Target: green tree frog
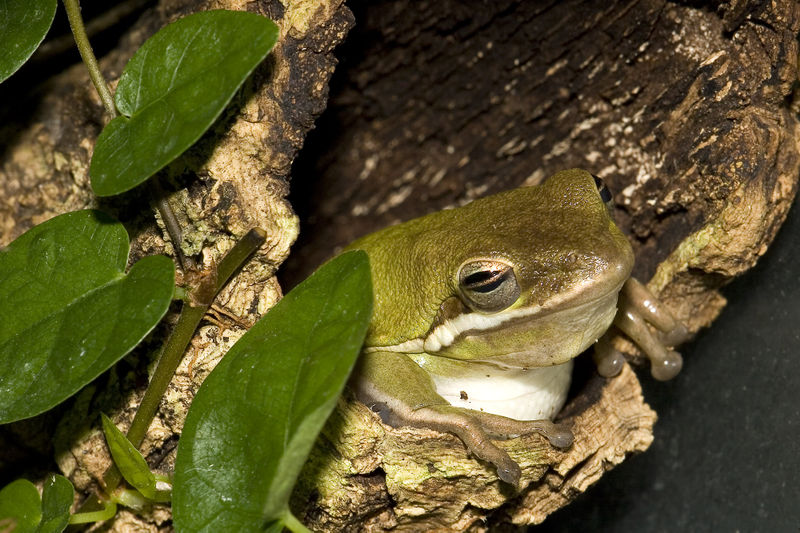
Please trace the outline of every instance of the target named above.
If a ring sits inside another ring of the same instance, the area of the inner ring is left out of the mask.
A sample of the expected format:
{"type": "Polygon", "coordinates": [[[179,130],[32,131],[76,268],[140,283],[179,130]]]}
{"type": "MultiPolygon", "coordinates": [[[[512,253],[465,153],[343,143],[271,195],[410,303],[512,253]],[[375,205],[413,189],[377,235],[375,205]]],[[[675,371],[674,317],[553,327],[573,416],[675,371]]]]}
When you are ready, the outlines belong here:
{"type": "Polygon", "coordinates": [[[611,218],[611,195],[600,179],[583,170],[573,169],[557,173],[538,186],[520,188],[480,199],[462,207],[438,212],[378,231],[354,242],[346,248],[364,250],[369,256],[374,287],[374,308],[368,333],[351,385],[360,400],[378,412],[386,424],[424,427],[456,433],[474,455],[495,465],[500,479],[518,485],[521,468],[489,438],[506,438],[538,431],[557,447],[570,447],[573,437],[568,428],[550,422],[563,406],[570,383],[573,358],[596,343],[598,370],[605,376],[616,375],[624,361],[603,335],[613,323],[632,338],[651,359],[654,377],[668,380],[680,370],[681,356],[665,347],[681,340],[686,333],[644,286],[630,277],[634,256],[630,244],[611,218]],[[663,333],[653,335],[648,322],[663,333]]]}

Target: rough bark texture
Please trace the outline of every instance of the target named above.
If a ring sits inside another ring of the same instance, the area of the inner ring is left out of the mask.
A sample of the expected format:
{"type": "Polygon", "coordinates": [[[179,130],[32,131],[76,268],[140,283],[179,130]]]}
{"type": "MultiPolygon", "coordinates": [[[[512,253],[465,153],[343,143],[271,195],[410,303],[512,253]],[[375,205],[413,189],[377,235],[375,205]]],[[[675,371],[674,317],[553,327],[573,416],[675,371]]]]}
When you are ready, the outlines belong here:
{"type": "MultiPolygon", "coordinates": [[[[715,2],[686,4],[654,0],[618,2],[415,2],[350,2],[358,23],[349,36],[334,81],[330,104],[294,169],[291,199],[304,224],[285,277],[292,283],[348,241],[377,228],[523,184],[536,184],[560,168],[583,167],[604,178],[615,193],[617,221],[630,237],[637,255],[636,276],[647,281],[693,332],[710,324],[726,302],[717,289],[753,265],[775,235],[795,195],[799,165],[796,117],[790,109],[797,59],[798,4],[794,2],[715,2]]],[[[446,448],[435,441],[449,437],[408,429],[392,429],[364,417],[329,426],[311,464],[326,464],[311,471],[296,495],[297,508],[316,529],[488,530],[504,522],[535,524],[579,494],[628,453],[647,448],[655,417],[643,400],[634,374],[627,372],[609,382],[595,378],[575,387],[575,399],[560,416],[576,430],[576,443],[567,454],[556,455],[535,438],[506,442],[524,468],[526,487],[517,495],[499,488],[489,466],[468,459],[456,438],[446,448]]],[[[617,344],[635,356],[633,347],[620,338],[617,344]]]]}
{"type": "MultiPolygon", "coordinates": [[[[358,26],[348,39],[330,107],[313,138],[313,146],[294,164],[292,205],[305,217],[300,249],[292,255],[288,279],[297,279],[352,238],[391,223],[523,184],[535,184],[562,167],[585,167],[604,178],[616,193],[618,222],[631,238],[638,257],[636,271],[694,331],[710,323],[725,303],[716,289],[754,264],[774,236],[795,194],[798,171],[797,121],[789,107],[797,60],[798,5],[794,2],[741,1],[682,4],[656,0],[619,2],[423,1],[353,2],[358,26]]],[[[224,317],[201,328],[147,437],[145,453],[153,467],[170,469],[176,440],[194,389],[249,322],[281,296],[274,274],[297,234],[297,221],[285,199],[290,168],[314,119],[325,107],[328,80],[335,63],[332,52],[352,23],[350,11],[338,2],[217,1],[163,0],[145,12],[101,61],[107,78],[116,79],[135,48],[166,23],[192,11],[221,7],[262,12],[279,22],[282,32],[278,48],[247,84],[221,122],[160,178],[186,232],[180,248],[211,263],[253,224],[268,229],[268,245],[219,299],[220,306],[242,320],[224,317]]],[[[483,530],[502,523],[535,524],[576,496],[629,453],[648,448],[656,416],[644,402],[636,376],[628,367],[617,379],[601,380],[584,361],[571,401],[560,416],[574,427],[576,442],[567,452],[556,452],[535,435],[501,443],[523,467],[523,491],[516,493],[496,479],[491,467],[470,457],[456,437],[429,431],[384,426],[363,406],[345,397],[327,425],[296,490],[292,505],[299,516],[319,530],[483,530]]],[[[24,116],[6,115],[0,127],[0,243],[6,243],[33,225],[59,213],[97,204],[89,191],[87,170],[93,143],[103,123],[102,109],[80,64],[51,79],[34,93],[24,116]]],[[[80,489],[90,488],[108,464],[95,417],[100,408],[125,428],[142,392],[149,360],[142,348],[78,396],[67,413],[12,425],[0,433],[0,475],[29,447],[48,453],[48,439],[33,440],[57,423],[58,464],[80,489]]],[[[135,238],[133,257],[172,250],[146,208],[146,187],[101,205],[123,219],[135,238]]],[[[159,507],[143,519],[123,512],[107,530],[169,530],[168,513],[159,507]]]]}

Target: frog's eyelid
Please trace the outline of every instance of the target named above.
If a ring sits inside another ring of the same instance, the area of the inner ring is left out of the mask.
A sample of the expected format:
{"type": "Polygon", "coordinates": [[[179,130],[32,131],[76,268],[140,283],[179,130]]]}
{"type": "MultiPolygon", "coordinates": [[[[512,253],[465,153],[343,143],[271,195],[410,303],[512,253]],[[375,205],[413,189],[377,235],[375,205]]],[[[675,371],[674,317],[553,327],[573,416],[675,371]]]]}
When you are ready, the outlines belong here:
{"type": "Polygon", "coordinates": [[[462,285],[470,290],[483,293],[489,293],[496,289],[509,278],[509,274],[514,272],[509,266],[508,269],[492,271],[481,271],[471,274],[464,279],[462,285]]]}
{"type": "Polygon", "coordinates": [[[463,264],[459,270],[458,278],[461,298],[464,304],[474,311],[489,313],[498,312],[510,306],[519,298],[520,288],[512,267],[502,261],[477,259],[463,264]]]}

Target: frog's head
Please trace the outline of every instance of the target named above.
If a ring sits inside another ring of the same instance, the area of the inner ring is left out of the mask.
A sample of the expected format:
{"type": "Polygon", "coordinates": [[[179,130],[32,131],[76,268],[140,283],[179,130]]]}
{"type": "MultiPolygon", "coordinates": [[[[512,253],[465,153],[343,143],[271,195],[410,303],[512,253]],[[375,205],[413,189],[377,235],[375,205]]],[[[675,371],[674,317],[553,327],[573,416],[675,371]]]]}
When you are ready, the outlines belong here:
{"type": "Polygon", "coordinates": [[[438,213],[384,230],[355,243],[352,247],[365,249],[370,256],[375,286],[375,312],[366,345],[411,353],[424,353],[457,359],[486,361],[516,367],[543,366],[562,363],[582,352],[608,328],[616,311],[617,293],[630,274],[634,257],[628,241],[614,223],[607,205],[612,199],[600,180],[583,170],[572,169],[555,174],[539,186],[520,188],[481,199],[464,207],[438,213]]]}

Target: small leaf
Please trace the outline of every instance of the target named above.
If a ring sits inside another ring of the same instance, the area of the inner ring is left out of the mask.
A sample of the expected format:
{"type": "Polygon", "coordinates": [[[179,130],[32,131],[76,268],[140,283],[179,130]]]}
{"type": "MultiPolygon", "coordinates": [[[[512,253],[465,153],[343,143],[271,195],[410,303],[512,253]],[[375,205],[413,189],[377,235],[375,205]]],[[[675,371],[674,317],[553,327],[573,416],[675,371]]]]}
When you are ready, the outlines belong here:
{"type": "Polygon", "coordinates": [[[69,523],[70,509],[73,503],[74,491],[72,484],[64,477],[60,475],[51,475],[45,483],[41,499],[35,486],[29,481],[22,479],[13,482],[0,490],[0,531],[4,532],[9,531],[16,533],[61,533],[69,523]]]}
{"type": "Polygon", "coordinates": [[[19,479],[5,486],[0,492],[0,531],[12,531],[16,533],[26,533],[35,531],[41,519],[41,500],[37,489],[29,480],[19,479]]]}
{"type": "Polygon", "coordinates": [[[178,449],[173,500],[174,523],[177,531],[258,531],[275,519],[285,523],[290,493],[315,439],[335,404],[353,367],[365,335],[372,304],[370,274],[366,254],[359,251],[344,254],[332,260],[293,290],[235,344],[202,385],[188,414],[178,449]]]}
{"type": "Polygon", "coordinates": [[[145,257],[132,266],[128,274],[124,274],[129,248],[128,236],[123,226],[100,211],[86,210],[60,215],[28,231],[0,252],[0,424],[36,415],[60,403],[91,381],[135,347],[163,317],[170,303],[174,284],[174,265],[169,258],[162,256],[145,257]]]}
{"type": "Polygon", "coordinates": [[[146,491],[155,489],[155,478],[143,456],[105,414],[101,412],[103,431],[110,451],[116,465],[127,482],[147,497],[146,491]]]}
{"type": "Polygon", "coordinates": [[[22,66],[36,50],[45,37],[54,19],[57,5],[57,0],[4,0],[0,5],[0,64],[0,83],[8,78],[22,66]]]}
{"type": "Polygon", "coordinates": [[[245,12],[219,10],[196,13],[168,25],[144,43],[125,67],[116,90],[115,98],[116,106],[123,115],[112,120],[98,137],[90,168],[93,190],[99,197],[118,194],[137,186],[177,157],[197,140],[214,122],[246,78],[271,50],[277,40],[278,28],[272,21],[259,15],[245,12]]]}
{"type": "Polygon", "coordinates": [[[74,489],[70,481],[60,475],[51,475],[44,485],[42,497],[42,518],[36,533],[59,533],[63,531],[68,524],[70,515],[70,509],[73,503],[74,489]]]}
{"type": "Polygon", "coordinates": [[[168,491],[157,490],[157,480],[143,456],[105,414],[101,413],[103,429],[107,443],[115,464],[126,481],[148,499],[156,501],[168,501],[168,491]]]}

